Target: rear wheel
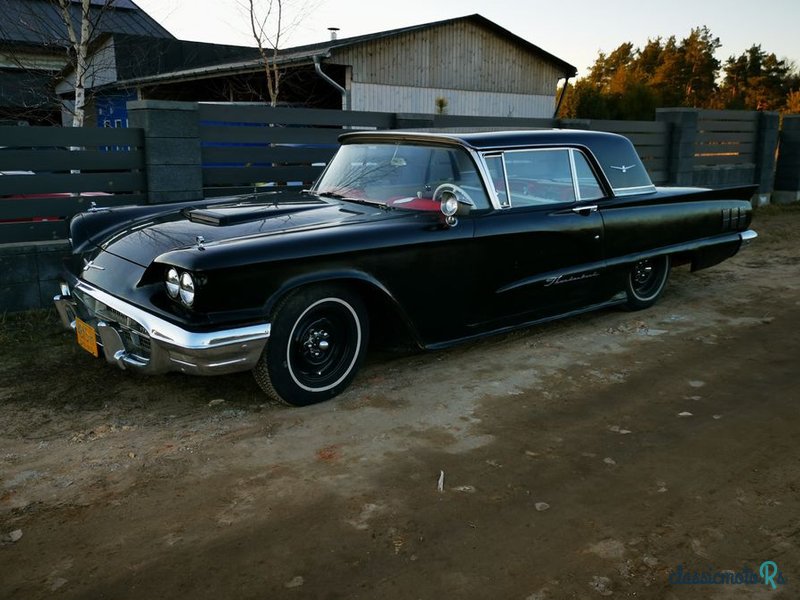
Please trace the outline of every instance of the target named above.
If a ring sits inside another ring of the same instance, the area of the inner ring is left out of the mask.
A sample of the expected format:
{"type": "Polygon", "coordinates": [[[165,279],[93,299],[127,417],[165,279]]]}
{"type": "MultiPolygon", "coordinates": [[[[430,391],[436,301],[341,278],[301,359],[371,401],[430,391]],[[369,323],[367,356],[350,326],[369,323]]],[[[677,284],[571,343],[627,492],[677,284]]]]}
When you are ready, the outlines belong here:
{"type": "Polygon", "coordinates": [[[668,279],[671,263],[670,257],[667,255],[640,260],[633,265],[628,275],[626,292],[627,296],[626,306],[633,311],[648,308],[656,303],[663,293],[668,279]]]}
{"type": "Polygon", "coordinates": [[[367,345],[369,330],[366,308],[358,295],[343,287],[334,285],[319,285],[298,290],[283,300],[275,310],[268,343],[254,370],[254,375],[261,388],[274,399],[295,406],[309,405],[329,399],[341,393],[352,381],[363,359],[367,345]]]}

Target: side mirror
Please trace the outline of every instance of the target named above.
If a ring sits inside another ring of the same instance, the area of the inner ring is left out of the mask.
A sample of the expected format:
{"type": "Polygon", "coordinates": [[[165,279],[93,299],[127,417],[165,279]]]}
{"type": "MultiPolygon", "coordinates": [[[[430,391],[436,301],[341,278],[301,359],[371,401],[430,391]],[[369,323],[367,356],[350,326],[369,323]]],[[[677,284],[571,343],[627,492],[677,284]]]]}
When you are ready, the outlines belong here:
{"type": "Polygon", "coordinates": [[[440,202],[440,209],[445,218],[447,225],[452,227],[458,225],[458,220],[456,215],[466,215],[476,206],[474,202],[467,192],[455,184],[446,183],[438,186],[433,194],[433,199],[440,202]]]}

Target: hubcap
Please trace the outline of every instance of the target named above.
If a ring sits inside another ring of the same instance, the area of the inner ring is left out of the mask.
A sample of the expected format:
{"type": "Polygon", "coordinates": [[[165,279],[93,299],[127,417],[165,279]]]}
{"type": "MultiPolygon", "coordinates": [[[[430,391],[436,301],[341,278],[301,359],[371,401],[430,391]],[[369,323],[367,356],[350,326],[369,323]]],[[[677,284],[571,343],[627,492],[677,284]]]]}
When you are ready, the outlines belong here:
{"type": "Polygon", "coordinates": [[[638,286],[644,286],[653,275],[653,266],[651,260],[642,260],[635,264],[634,271],[634,283],[638,286]]]}
{"type": "Polygon", "coordinates": [[[311,362],[318,361],[324,358],[325,354],[330,350],[331,346],[329,339],[331,335],[324,329],[310,329],[306,338],[303,343],[304,353],[311,362]]]}
{"type": "Polygon", "coordinates": [[[658,294],[664,283],[668,269],[668,259],[665,257],[658,257],[641,260],[634,264],[630,273],[630,278],[631,290],[639,300],[647,301],[658,294]]]}

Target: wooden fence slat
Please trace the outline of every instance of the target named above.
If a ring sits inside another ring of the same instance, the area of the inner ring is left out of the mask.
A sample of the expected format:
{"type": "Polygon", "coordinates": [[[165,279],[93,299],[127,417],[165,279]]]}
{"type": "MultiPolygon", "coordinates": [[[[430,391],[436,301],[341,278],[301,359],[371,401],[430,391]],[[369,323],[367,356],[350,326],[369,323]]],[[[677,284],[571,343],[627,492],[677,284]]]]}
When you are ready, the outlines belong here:
{"type": "Polygon", "coordinates": [[[391,128],[394,123],[394,115],[390,113],[385,113],[354,111],[343,111],[319,109],[304,109],[250,105],[226,105],[201,103],[198,110],[200,121],[207,121],[241,123],[262,123],[342,127],[347,126],[359,126],[381,128],[391,128]]]}
{"type": "Polygon", "coordinates": [[[94,202],[98,208],[140,204],[145,200],[144,194],[119,194],[117,195],[95,196],[83,196],[77,197],[67,196],[51,198],[0,199],[0,220],[17,219],[30,219],[38,217],[59,217],[68,218],[75,214],[89,209],[94,202]]]}
{"type": "Polygon", "coordinates": [[[662,122],[615,120],[593,120],[587,121],[592,130],[623,134],[628,133],[664,133],[668,132],[668,124],[662,122]]]}
{"type": "Polygon", "coordinates": [[[286,182],[291,181],[314,182],[322,171],[322,167],[311,167],[298,166],[294,167],[263,167],[241,168],[209,168],[203,169],[203,186],[231,186],[273,182],[286,182]]]}
{"type": "Polygon", "coordinates": [[[706,133],[743,132],[755,135],[757,131],[757,125],[756,121],[749,122],[741,121],[700,121],[698,124],[698,134],[706,133]]]}
{"type": "Polygon", "coordinates": [[[699,111],[698,119],[702,121],[705,120],[732,121],[758,121],[758,113],[754,111],[740,110],[718,110],[704,109],[699,111]]]}
{"type": "Polygon", "coordinates": [[[8,244],[58,240],[62,240],[68,238],[68,229],[66,221],[44,221],[42,222],[0,223],[0,240],[8,244]]]}
{"type": "Polygon", "coordinates": [[[144,173],[121,172],[117,173],[44,174],[30,175],[10,175],[0,176],[0,196],[11,195],[43,194],[68,192],[72,193],[85,192],[122,192],[141,191],[146,189],[144,173]]]}
{"type": "Polygon", "coordinates": [[[271,143],[325,145],[337,143],[339,136],[347,130],[335,129],[271,127],[200,126],[200,135],[202,144],[207,147],[212,143],[242,144],[251,143],[267,144],[271,143]]]}
{"type": "MultiPolygon", "coordinates": [[[[204,196],[207,198],[217,198],[227,196],[238,196],[252,194],[254,190],[252,186],[221,186],[219,187],[208,187],[204,188],[204,196]]],[[[258,188],[258,192],[262,193],[266,191],[276,191],[274,192],[290,191],[297,192],[308,187],[307,185],[294,185],[292,186],[284,185],[271,186],[258,188]]]]}
{"type": "Polygon", "coordinates": [[[144,153],[138,150],[128,151],[108,151],[86,150],[77,151],[55,150],[30,150],[4,149],[0,152],[0,171],[27,170],[38,173],[43,172],[79,170],[131,170],[144,168],[144,153]]]}
{"type": "Polygon", "coordinates": [[[79,128],[2,126],[0,130],[0,146],[15,147],[64,147],[77,146],[81,147],[92,146],[143,146],[143,133],[142,129],[120,128],[79,128]]]}
{"type": "Polygon", "coordinates": [[[637,148],[641,146],[648,147],[662,147],[666,145],[667,137],[666,135],[656,134],[647,134],[634,133],[625,135],[637,148]]]}
{"type": "Polygon", "coordinates": [[[725,143],[732,142],[741,143],[746,142],[751,143],[754,141],[755,135],[751,132],[729,132],[707,131],[697,133],[695,142],[696,144],[719,143],[725,143]]]}
{"type": "Polygon", "coordinates": [[[282,146],[260,147],[202,147],[202,159],[204,164],[217,163],[255,164],[260,163],[309,163],[328,162],[338,147],[338,144],[332,144],[326,147],[300,147],[282,146]]]}
{"type": "Polygon", "coordinates": [[[644,158],[643,162],[648,172],[656,170],[666,170],[668,166],[668,159],[656,159],[644,158]]]}
{"type": "Polygon", "coordinates": [[[667,160],[669,157],[665,150],[660,148],[636,148],[638,154],[642,160],[667,160]]]}
{"type": "MultiPolygon", "coordinates": [[[[526,128],[551,128],[555,126],[557,122],[549,118],[492,117],[480,116],[438,115],[433,115],[432,120],[434,128],[452,128],[483,127],[495,129],[505,129],[512,127],[523,129],[526,128]]],[[[405,118],[411,118],[418,117],[421,119],[431,119],[431,115],[412,115],[404,115],[405,118]]]]}
{"type": "Polygon", "coordinates": [[[755,144],[750,143],[746,144],[708,144],[695,146],[695,155],[702,155],[706,156],[715,155],[727,155],[734,154],[742,156],[746,155],[753,156],[755,152],[755,144]]]}
{"type": "Polygon", "coordinates": [[[746,156],[696,156],[694,163],[695,167],[716,166],[729,165],[745,167],[754,167],[753,155],[748,155],[746,156]]]}

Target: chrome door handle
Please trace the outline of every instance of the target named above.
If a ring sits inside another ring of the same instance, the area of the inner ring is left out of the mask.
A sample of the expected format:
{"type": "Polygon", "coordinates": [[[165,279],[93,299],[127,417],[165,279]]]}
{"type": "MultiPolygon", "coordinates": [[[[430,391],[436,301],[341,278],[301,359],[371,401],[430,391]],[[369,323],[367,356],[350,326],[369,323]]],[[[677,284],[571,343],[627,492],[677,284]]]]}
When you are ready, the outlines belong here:
{"type": "Polygon", "coordinates": [[[598,211],[598,205],[588,205],[586,206],[581,206],[575,207],[571,209],[573,213],[580,214],[587,214],[598,211]]]}

